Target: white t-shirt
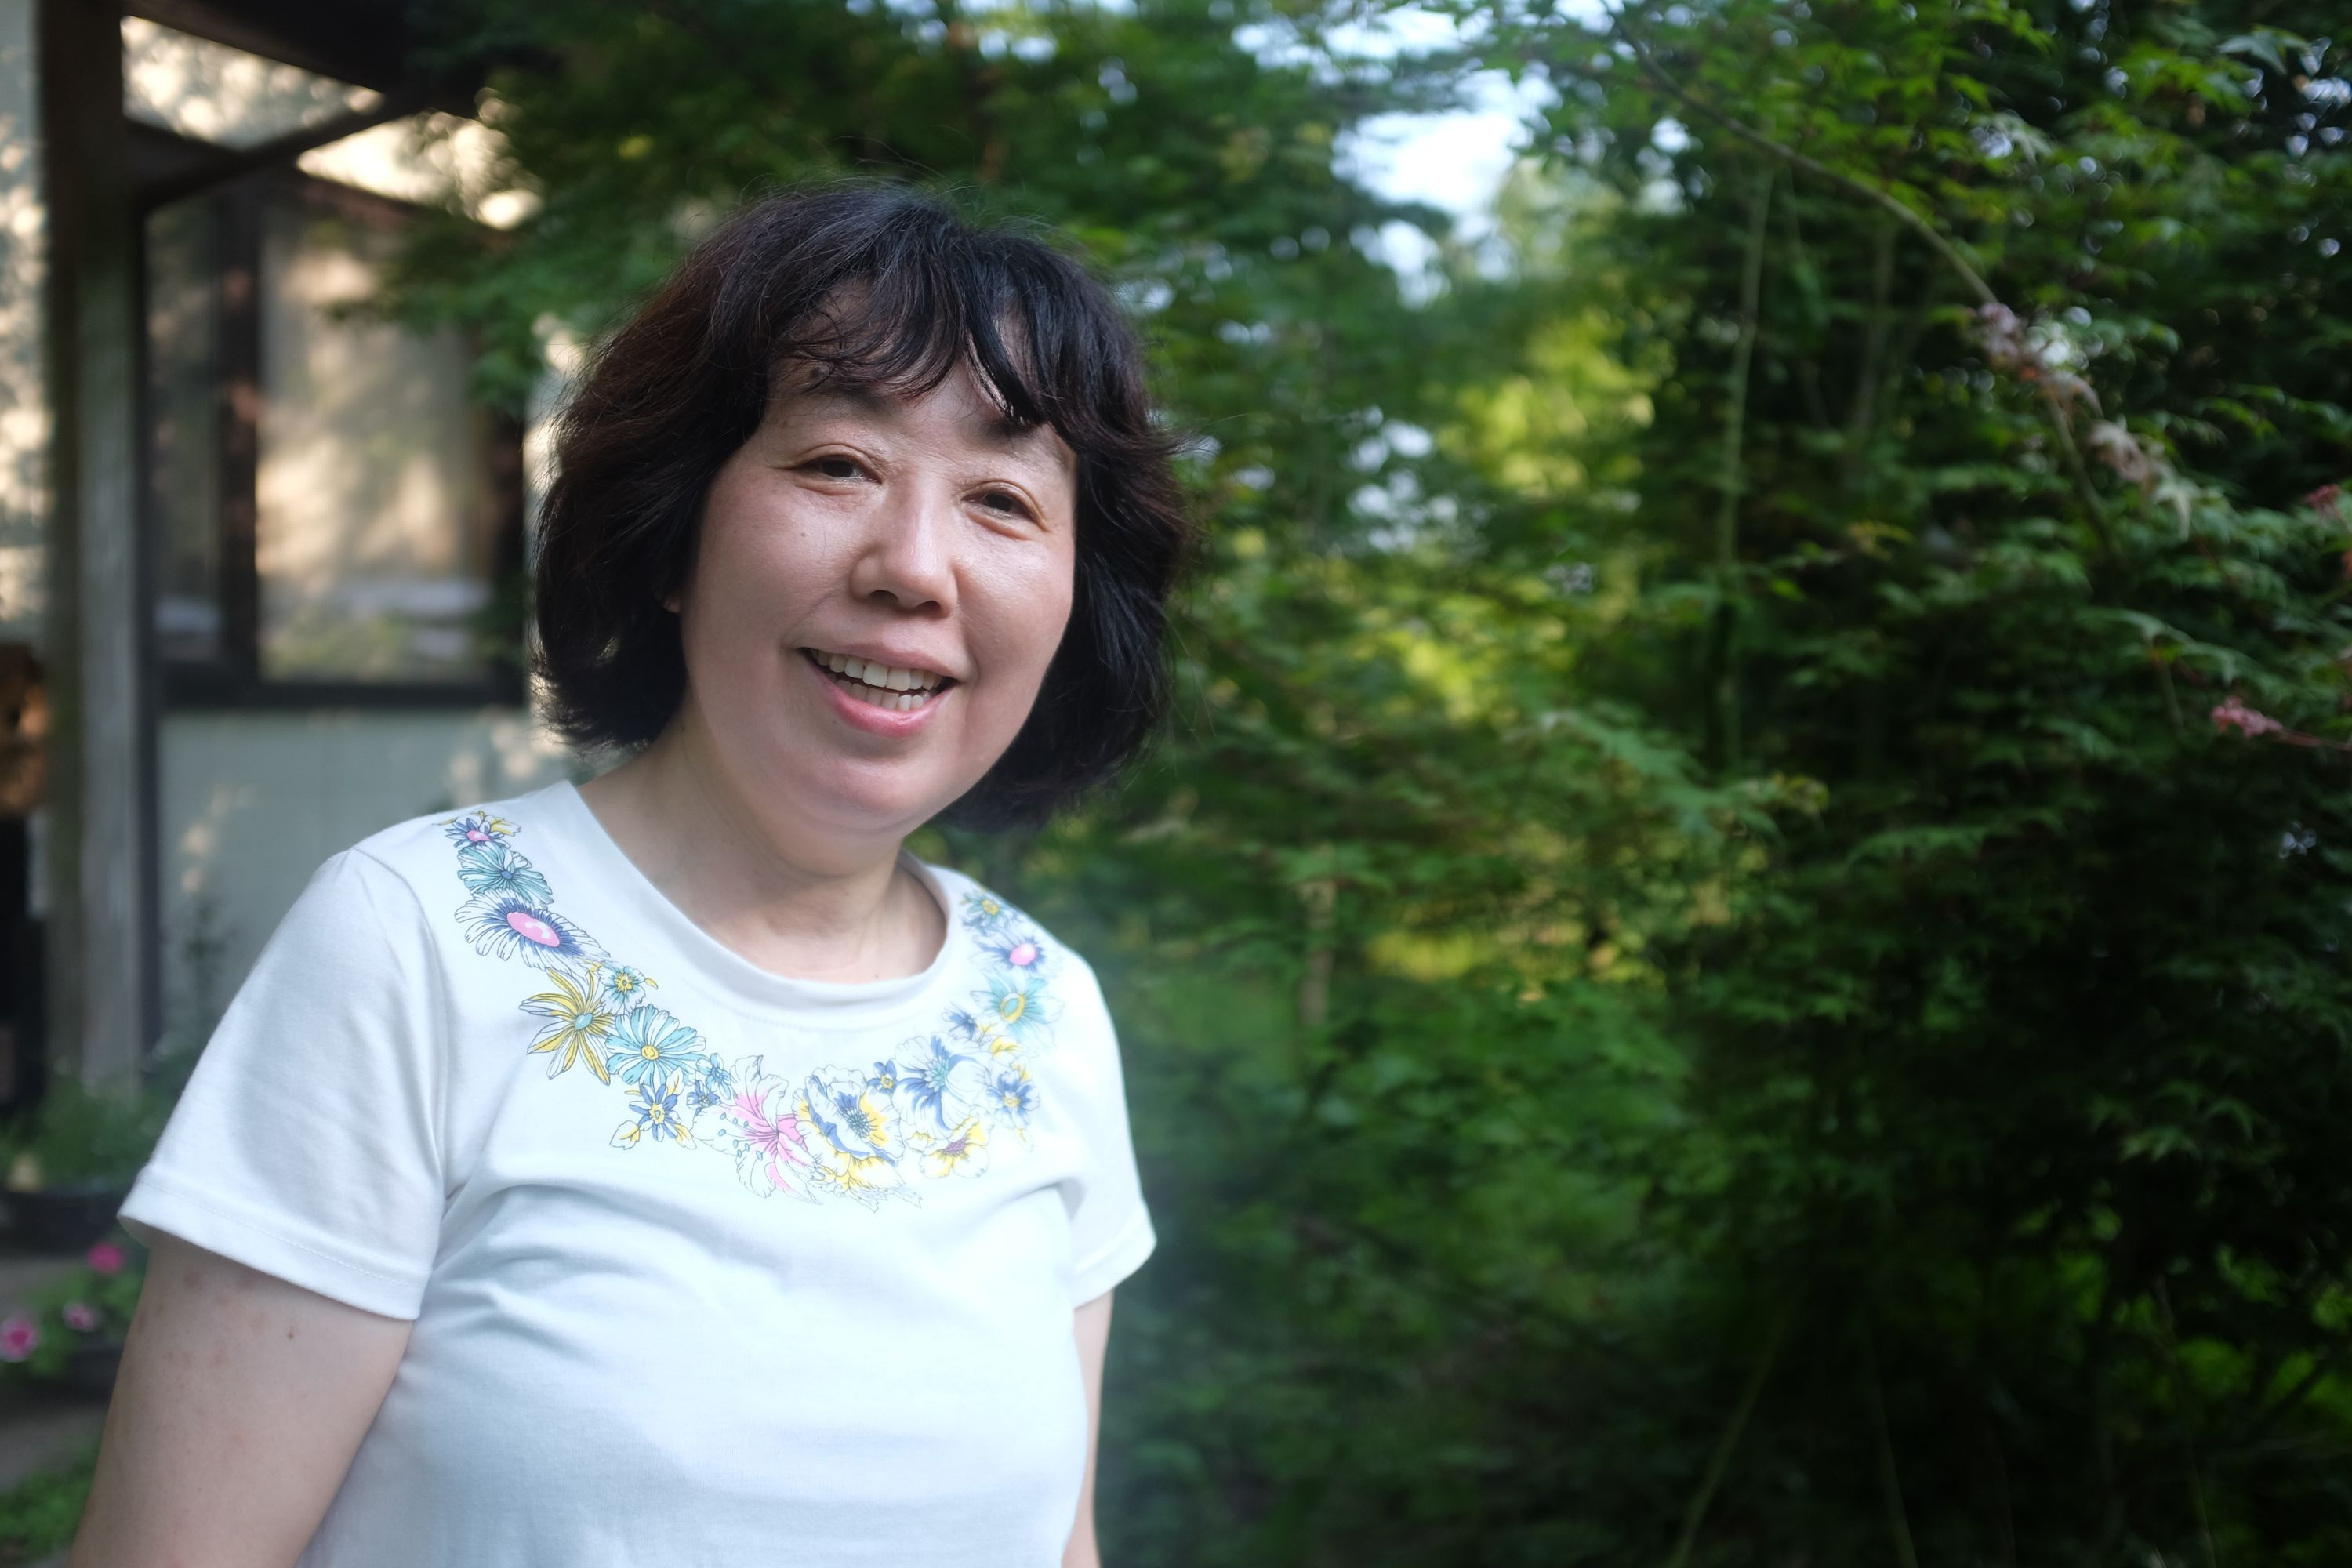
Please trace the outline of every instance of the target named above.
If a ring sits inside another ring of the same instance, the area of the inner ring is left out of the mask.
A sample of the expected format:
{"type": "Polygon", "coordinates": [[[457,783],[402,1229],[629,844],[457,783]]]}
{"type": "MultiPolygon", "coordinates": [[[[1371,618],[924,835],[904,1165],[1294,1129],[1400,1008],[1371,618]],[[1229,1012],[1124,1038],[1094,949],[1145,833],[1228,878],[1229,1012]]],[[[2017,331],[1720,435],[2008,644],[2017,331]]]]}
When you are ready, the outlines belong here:
{"type": "Polygon", "coordinates": [[[949,939],[923,973],[878,983],[814,984],[764,972],[698,929],[634,868],[570,784],[385,830],[326,862],[285,919],[221,1023],[122,1215],[136,1233],[152,1226],[353,1306],[415,1321],[389,1393],[303,1562],[307,1568],[489,1568],[749,1563],[1046,1568],[1061,1561],[1083,1476],[1087,1418],[1071,1312],[1138,1268],[1155,1242],[1132,1161],[1116,1037],[1087,963],[967,877],[905,857],[948,912],[949,939]]]}

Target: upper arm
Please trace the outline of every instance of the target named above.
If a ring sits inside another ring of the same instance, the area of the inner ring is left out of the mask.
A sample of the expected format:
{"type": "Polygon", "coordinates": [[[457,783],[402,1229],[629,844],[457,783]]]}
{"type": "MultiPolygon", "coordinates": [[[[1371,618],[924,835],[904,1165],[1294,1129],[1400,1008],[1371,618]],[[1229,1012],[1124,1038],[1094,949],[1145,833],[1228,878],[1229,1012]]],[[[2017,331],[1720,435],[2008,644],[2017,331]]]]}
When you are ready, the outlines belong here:
{"type": "Polygon", "coordinates": [[[1088,1426],[1086,1463],[1076,1521],[1064,1558],[1064,1568],[1098,1568],[1099,1559],[1094,1520],[1094,1493],[1099,1440],[1103,1377],[1111,1318],[1112,1294],[1107,1291],[1074,1310],[1074,1328],[1087,1400],[1088,1426]]]}
{"type": "Polygon", "coordinates": [[[384,1395],[409,1340],[410,1322],[352,1307],[158,1233],[102,1437],[96,1476],[70,1562],[73,1568],[142,1568],[165,1562],[191,1568],[272,1568],[295,1563],[314,1532],[384,1395]]]}

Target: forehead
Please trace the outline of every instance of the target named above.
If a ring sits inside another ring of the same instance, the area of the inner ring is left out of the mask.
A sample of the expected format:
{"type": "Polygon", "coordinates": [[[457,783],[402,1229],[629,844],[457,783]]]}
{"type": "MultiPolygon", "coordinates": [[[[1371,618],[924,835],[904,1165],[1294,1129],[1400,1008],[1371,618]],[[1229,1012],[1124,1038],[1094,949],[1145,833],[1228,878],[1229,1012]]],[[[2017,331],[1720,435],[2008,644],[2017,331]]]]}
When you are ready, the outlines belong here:
{"type": "Polygon", "coordinates": [[[902,429],[942,421],[971,445],[1076,474],[1076,454],[1050,425],[1026,425],[1012,417],[988,395],[969,365],[961,365],[927,393],[910,394],[856,383],[825,374],[822,367],[802,365],[779,378],[771,416],[795,423],[839,420],[902,429]]]}

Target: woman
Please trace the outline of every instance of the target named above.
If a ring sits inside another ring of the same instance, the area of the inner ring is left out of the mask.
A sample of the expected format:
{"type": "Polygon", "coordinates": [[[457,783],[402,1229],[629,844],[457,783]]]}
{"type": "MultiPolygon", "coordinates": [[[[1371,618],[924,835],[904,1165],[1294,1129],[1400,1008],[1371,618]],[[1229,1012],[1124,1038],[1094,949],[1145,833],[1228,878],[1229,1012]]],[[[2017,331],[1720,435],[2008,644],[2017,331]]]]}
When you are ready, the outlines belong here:
{"type": "Polygon", "coordinates": [[[75,1564],[562,1565],[741,1563],[1093,1564],[1092,1462],[1112,1289],[1150,1252],[1110,1021],[1087,964],[996,895],[900,847],[927,819],[1032,823],[1118,770],[1150,733],[1165,696],[1160,633],[1186,529],[1134,342],[1099,285],[1033,237],[970,226],[926,198],[859,186],[770,199],[709,238],[601,354],[565,416],[542,522],[534,611],[546,710],[572,742],[628,755],[601,777],[394,826],[328,861],[283,921],[216,1033],[123,1217],[155,1250],[108,1426],[75,1564]]]}

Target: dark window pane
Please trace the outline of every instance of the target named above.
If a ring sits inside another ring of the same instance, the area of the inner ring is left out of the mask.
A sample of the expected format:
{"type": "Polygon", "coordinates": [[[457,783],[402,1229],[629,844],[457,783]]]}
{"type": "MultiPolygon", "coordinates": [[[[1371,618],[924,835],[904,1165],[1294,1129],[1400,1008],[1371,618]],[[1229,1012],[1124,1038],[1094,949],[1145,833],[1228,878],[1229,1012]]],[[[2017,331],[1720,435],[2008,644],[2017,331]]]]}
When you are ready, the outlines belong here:
{"type": "Polygon", "coordinates": [[[151,513],[157,545],[155,615],[159,650],[165,659],[214,660],[223,653],[220,555],[222,420],[217,208],[201,198],[163,207],[147,219],[151,513]]]}
{"type": "Polygon", "coordinates": [[[289,197],[273,201],[264,216],[260,307],[262,381],[257,504],[260,671],[266,679],[435,680],[477,679],[486,668],[482,613],[489,600],[500,501],[490,474],[490,420],[468,397],[470,345],[455,329],[421,335],[365,314],[379,269],[396,244],[396,215],[369,205],[289,197]]]}

